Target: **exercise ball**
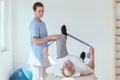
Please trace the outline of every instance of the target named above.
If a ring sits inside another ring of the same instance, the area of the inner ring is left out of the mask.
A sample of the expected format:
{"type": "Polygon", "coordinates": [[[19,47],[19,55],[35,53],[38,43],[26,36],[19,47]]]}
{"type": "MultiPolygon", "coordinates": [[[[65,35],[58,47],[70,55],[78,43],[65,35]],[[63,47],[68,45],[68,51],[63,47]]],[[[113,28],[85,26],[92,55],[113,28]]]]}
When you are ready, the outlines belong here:
{"type": "Polygon", "coordinates": [[[11,75],[11,76],[9,80],[32,80],[33,75],[31,70],[25,68],[21,68],[17,70],[11,75]]]}

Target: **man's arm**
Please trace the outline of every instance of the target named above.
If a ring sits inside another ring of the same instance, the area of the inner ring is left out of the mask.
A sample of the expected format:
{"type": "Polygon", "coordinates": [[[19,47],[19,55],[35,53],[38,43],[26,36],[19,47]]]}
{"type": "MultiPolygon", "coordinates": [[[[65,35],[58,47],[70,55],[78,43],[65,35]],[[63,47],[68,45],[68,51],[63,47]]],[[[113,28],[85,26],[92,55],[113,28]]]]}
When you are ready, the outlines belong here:
{"type": "Polygon", "coordinates": [[[92,69],[94,70],[95,65],[94,60],[94,48],[92,47],[91,46],[89,50],[90,54],[90,60],[88,66],[92,69]]]}
{"type": "Polygon", "coordinates": [[[43,51],[44,55],[45,63],[45,67],[47,68],[51,66],[49,61],[48,58],[48,47],[45,47],[43,51]]]}

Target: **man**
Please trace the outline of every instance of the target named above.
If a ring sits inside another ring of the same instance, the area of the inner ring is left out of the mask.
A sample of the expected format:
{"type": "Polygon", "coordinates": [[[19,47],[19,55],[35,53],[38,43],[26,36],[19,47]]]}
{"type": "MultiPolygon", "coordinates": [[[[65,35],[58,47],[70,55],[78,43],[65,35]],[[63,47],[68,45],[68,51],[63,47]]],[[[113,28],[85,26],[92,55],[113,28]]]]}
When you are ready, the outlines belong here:
{"type": "Polygon", "coordinates": [[[63,76],[67,77],[74,76],[87,75],[93,73],[94,67],[94,48],[90,47],[89,49],[90,55],[90,60],[88,65],[84,64],[84,61],[83,61],[85,57],[85,53],[83,51],[82,54],[81,53],[80,57],[77,57],[72,55],[68,55],[67,49],[66,47],[67,31],[65,25],[63,25],[61,29],[63,35],[61,35],[61,37],[56,41],[57,47],[57,60],[55,64],[48,68],[47,68],[46,72],[49,74],[54,74],[56,76],[63,76]]]}

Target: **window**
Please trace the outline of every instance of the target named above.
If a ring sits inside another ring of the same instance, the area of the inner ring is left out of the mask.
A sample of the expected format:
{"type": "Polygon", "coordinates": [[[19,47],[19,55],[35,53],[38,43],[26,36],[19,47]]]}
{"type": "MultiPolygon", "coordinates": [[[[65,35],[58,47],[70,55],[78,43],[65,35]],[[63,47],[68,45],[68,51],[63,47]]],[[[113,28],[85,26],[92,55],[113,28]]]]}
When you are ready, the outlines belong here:
{"type": "Polygon", "coordinates": [[[0,0],[0,51],[6,50],[5,49],[5,0],[0,0]]]}

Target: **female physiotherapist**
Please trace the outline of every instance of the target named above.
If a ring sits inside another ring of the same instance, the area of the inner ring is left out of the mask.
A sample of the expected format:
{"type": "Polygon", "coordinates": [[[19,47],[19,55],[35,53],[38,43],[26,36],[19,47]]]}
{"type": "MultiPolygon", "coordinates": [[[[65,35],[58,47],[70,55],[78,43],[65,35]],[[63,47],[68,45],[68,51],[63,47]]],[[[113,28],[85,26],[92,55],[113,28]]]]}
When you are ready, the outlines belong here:
{"type": "Polygon", "coordinates": [[[48,54],[48,48],[47,48],[49,40],[50,41],[52,41],[57,39],[61,37],[60,36],[59,34],[55,34],[51,35],[48,36],[48,34],[45,23],[41,20],[42,17],[44,13],[44,5],[40,2],[36,2],[35,4],[34,2],[33,8],[35,16],[31,23],[29,29],[30,27],[30,38],[32,39],[30,39],[32,50],[34,54],[36,59],[39,61],[41,67],[42,66],[48,67],[49,63],[47,56],[48,54]]]}

